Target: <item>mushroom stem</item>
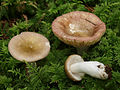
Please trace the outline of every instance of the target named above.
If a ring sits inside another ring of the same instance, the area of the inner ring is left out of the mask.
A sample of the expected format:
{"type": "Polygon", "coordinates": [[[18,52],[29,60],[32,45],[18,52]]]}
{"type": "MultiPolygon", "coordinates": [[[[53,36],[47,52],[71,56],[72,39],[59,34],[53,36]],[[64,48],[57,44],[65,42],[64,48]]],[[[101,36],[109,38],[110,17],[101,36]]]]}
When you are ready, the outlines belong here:
{"type": "Polygon", "coordinates": [[[70,68],[72,73],[84,73],[96,78],[103,79],[107,79],[108,77],[108,75],[105,70],[106,66],[103,64],[99,62],[95,61],[90,61],[86,62],[81,62],[72,64],[70,68]]]}
{"type": "Polygon", "coordinates": [[[79,46],[81,47],[76,47],[77,51],[78,54],[81,55],[82,55],[84,51],[87,51],[89,47],[87,46],[79,46]]]}

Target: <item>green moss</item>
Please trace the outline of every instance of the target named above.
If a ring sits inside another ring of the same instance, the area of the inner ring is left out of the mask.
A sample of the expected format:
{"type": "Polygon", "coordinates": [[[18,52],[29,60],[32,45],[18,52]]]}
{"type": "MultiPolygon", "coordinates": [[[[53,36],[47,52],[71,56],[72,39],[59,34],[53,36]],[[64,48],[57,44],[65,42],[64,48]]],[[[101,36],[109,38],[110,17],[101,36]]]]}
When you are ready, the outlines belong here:
{"type": "Polygon", "coordinates": [[[0,90],[12,90],[16,89],[17,90],[85,90],[119,90],[120,86],[120,6],[120,1],[116,0],[84,0],[84,2],[79,0],[32,0],[34,1],[27,0],[24,4],[25,8],[21,8],[18,12],[18,7],[20,7],[23,0],[13,1],[15,0],[1,0],[2,3],[0,7],[0,40],[0,90]],[[69,79],[66,75],[64,71],[64,64],[68,56],[72,54],[76,54],[77,53],[75,48],[71,46],[67,45],[62,42],[56,37],[54,35],[51,28],[52,21],[57,17],[63,14],[73,11],[86,11],[91,12],[86,8],[85,4],[89,4],[87,5],[94,7],[94,11],[93,13],[97,15],[100,19],[106,23],[106,25],[107,29],[105,34],[98,43],[94,45],[89,48],[88,52],[84,52],[82,56],[84,60],[91,61],[98,61],[109,65],[112,69],[112,78],[109,80],[101,80],[93,78],[87,75],[86,76],[81,82],[74,82],[69,79]],[[33,67],[29,64],[20,62],[13,58],[8,51],[8,43],[11,38],[16,35],[22,32],[27,30],[30,31],[34,31],[42,34],[48,38],[50,42],[51,46],[51,48],[50,52],[48,56],[42,60],[37,62],[37,66],[33,67]],[[30,71],[31,72],[30,76],[26,76],[26,67],[31,68],[30,71]],[[24,13],[27,17],[28,21],[25,21],[23,15],[24,13]],[[13,20],[15,20],[14,25],[11,25],[13,20]],[[8,38],[5,37],[10,37],[8,38]]]}

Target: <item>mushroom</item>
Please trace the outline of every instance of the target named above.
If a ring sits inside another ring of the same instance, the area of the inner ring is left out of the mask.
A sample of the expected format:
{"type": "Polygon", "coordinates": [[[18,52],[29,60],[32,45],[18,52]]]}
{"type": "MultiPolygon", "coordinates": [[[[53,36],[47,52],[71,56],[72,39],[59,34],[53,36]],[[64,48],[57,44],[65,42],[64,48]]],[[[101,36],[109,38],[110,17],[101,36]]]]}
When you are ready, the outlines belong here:
{"type": "Polygon", "coordinates": [[[13,37],[10,41],[8,45],[8,49],[11,55],[16,59],[21,61],[32,62],[42,59],[47,56],[50,50],[50,45],[48,39],[42,35],[34,32],[22,32],[22,33],[18,35],[13,37]]]}
{"type": "Polygon", "coordinates": [[[65,63],[65,71],[67,75],[70,79],[74,81],[79,81],[83,79],[81,78],[83,78],[85,74],[87,74],[95,78],[103,79],[107,79],[111,77],[111,68],[109,66],[105,66],[105,65],[97,61],[85,61],[85,63],[81,56],[77,55],[70,55],[67,59],[65,63]]]}
{"type": "Polygon", "coordinates": [[[103,22],[95,15],[91,13],[82,11],[74,11],[69,13],[68,13],[58,17],[53,21],[52,26],[52,30],[55,35],[62,41],[67,44],[71,45],[77,48],[78,52],[78,53],[82,53],[82,51],[87,50],[87,49],[89,46],[94,44],[99,41],[104,34],[106,30],[106,26],[105,26],[104,22],[103,22]]]}
{"type": "Polygon", "coordinates": [[[11,55],[16,59],[20,61],[25,61],[30,63],[33,62],[40,60],[47,56],[50,50],[50,44],[47,38],[40,34],[33,32],[22,32],[22,33],[13,37],[10,41],[8,45],[8,49],[11,55]]]}

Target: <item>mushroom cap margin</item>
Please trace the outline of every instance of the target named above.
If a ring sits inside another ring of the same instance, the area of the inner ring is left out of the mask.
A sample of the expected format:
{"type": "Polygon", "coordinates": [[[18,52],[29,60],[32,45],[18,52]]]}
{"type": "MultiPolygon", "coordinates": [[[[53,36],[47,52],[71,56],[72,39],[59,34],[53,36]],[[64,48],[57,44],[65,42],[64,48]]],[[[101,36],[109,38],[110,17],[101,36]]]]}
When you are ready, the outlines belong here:
{"type": "Polygon", "coordinates": [[[72,55],[70,55],[67,59],[65,63],[65,68],[64,66],[66,74],[71,80],[76,81],[81,81],[85,74],[83,73],[76,73],[76,74],[71,72],[70,67],[70,65],[78,62],[84,62],[84,61],[81,56],[80,56],[76,54],[72,55]]]}

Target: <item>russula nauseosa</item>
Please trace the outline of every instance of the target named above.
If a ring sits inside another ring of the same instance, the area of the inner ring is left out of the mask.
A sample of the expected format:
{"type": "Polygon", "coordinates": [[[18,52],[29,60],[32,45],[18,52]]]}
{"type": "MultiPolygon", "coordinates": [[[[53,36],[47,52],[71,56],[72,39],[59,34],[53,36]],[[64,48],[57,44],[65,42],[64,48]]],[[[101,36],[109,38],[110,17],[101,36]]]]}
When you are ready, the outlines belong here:
{"type": "Polygon", "coordinates": [[[76,55],[70,55],[67,59],[65,63],[65,71],[67,75],[70,79],[74,81],[79,81],[83,79],[81,78],[83,78],[85,74],[87,74],[93,77],[101,79],[107,79],[111,77],[111,68],[107,66],[106,66],[103,64],[97,61],[85,61],[80,57],[82,56],[76,55]]]}
{"type": "Polygon", "coordinates": [[[42,59],[47,56],[50,50],[50,44],[47,38],[40,34],[33,32],[22,32],[22,33],[13,37],[10,41],[8,45],[8,49],[11,55],[16,59],[20,61],[33,62],[37,61],[38,60],[42,59]]]}
{"type": "Polygon", "coordinates": [[[53,21],[52,26],[52,30],[55,35],[62,41],[67,44],[71,45],[77,48],[78,52],[78,53],[83,51],[82,50],[89,48],[87,47],[94,44],[99,41],[105,32],[106,31],[106,27],[104,23],[95,15],[91,13],[82,11],[74,11],[69,13],[68,13],[58,17],[53,21]]]}

